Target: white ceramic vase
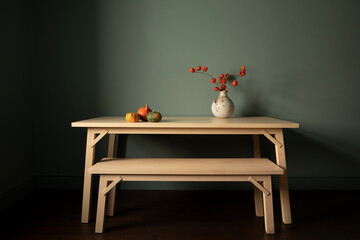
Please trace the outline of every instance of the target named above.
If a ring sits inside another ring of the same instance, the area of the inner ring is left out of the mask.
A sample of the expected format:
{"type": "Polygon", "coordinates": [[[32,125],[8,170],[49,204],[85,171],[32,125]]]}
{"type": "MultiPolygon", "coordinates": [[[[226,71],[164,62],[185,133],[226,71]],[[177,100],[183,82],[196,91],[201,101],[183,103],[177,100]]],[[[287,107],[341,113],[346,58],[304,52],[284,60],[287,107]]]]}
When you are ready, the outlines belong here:
{"type": "Polygon", "coordinates": [[[213,115],[216,117],[221,118],[227,118],[231,117],[234,111],[234,105],[232,101],[227,95],[228,90],[222,90],[224,91],[220,91],[219,97],[214,100],[211,107],[213,115]]]}

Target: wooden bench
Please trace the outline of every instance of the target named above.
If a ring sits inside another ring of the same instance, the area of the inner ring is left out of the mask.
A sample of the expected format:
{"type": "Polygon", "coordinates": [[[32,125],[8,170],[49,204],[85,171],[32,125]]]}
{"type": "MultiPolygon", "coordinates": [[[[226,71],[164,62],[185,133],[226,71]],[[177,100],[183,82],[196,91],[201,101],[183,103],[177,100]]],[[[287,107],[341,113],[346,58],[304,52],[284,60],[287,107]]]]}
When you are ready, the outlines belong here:
{"type": "Polygon", "coordinates": [[[268,159],[264,158],[196,158],[191,159],[187,158],[124,158],[120,159],[110,158],[104,158],[89,169],[89,174],[100,174],[100,178],[95,233],[102,233],[104,221],[106,200],[107,195],[109,192],[112,204],[114,204],[115,185],[121,181],[217,181],[249,181],[262,192],[263,200],[265,231],[269,234],[275,234],[274,224],[273,209],[271,175],[281,175],[284,173],[283,169],[268,159]]]}

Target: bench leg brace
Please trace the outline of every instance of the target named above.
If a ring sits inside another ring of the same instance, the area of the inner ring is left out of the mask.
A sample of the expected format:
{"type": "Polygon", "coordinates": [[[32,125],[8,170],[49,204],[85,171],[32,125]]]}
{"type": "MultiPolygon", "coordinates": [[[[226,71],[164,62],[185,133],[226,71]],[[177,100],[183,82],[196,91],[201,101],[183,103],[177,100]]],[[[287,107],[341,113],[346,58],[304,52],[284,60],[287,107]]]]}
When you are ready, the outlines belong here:
{"type": "Polygon", "coordinates": [[[258,182],[252,177],[249,177],[248,180],[257,188],[262,192],[268,196],[269,194],[270,196],[270,192],[265,188],[258,182]]]}
{"type": "Polygon", "coordinates": [[[120,176],[112,177],[111,177],[104,175],[100,175],[99,191],[98,198],[97,212],[96,217],[96,221],[95,232],[98,233],[102,233],[103,231],[104,220],[105,212],[106,198],[106,194],[118,184],[122,179],[120,176]],[[112,181],[111,182],[108,186],[108,181],[112,181]]]}
{"type": "Polygon", "coordinates": [[[105,195],[113,188],[118,184],[116,183],[118,183],[123,179],[119,176],[117,177],[113,180],[111,184],[108,185],[105,189],[101,190],[101,194],[105,195]]]}

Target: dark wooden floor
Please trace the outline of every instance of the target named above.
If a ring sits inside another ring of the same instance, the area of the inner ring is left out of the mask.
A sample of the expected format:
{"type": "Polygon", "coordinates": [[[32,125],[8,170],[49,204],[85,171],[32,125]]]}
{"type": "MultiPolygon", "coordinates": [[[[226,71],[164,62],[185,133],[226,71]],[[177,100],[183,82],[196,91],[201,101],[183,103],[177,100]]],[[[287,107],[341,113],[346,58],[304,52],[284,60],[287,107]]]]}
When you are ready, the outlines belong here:
{"type": "Polygon", "coordinates": [[[360,239],[360,191],[291,191],[293,218],[293,225],[284,225],[281,220],[278,192],[274,193],[274,204],[276,235],[265,235],[263,218],[255,218],[252,192],[248,191],[121,191],[118,195],[116,216],[105,219],[104,234],[94,234],[94,219],[88,224],[80,224],[81,200],[82,193],[78,191],[64,190],[53,191],[39,191],[18,203],[13,207],[0,214],[1,220],[0,225],[1,231],[0,239],[35,239],[39,240],[58,239],[102,239],[137,240],[182,240],[187,239],[196,240],[205,239],[209,240],[260,239],[299,239],[303,240],[320,239],[360,239]]]}

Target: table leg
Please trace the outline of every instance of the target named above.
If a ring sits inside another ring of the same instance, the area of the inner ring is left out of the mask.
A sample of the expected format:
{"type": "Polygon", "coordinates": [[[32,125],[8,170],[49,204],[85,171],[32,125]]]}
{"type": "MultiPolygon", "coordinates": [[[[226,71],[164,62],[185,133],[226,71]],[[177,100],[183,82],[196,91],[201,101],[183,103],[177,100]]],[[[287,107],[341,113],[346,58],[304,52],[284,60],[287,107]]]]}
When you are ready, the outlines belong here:
{"type": "Polygon", "coordinates": [[[275,145],[276,160],[277,164],[278,165],[284,170],[284,174],[279,176],[279,185],[280,197],[281,205],[282,217],[282,221],[286,224],[291,224],[292,222],[290,203],[289,195],[288,180],[286,166],[285,150],[283,134],[283,130],[279,129],[278,131],[277,129],[275,136],[276,140],[280,142],[282,146],[279,146],[275,145]]]}
{"type": "Polygon", "coordinates": [[[82,213],[81,222],[84,223],[88,223],[89,221],[89,214],[91,198],[92,175],[88,173],[88,169],[93,165],[94,161],[95,149],[95,145],[93,148],[91,145],[92,142],[95,138],[95,133],[93,130],[89,129],[88,128],[87,135],[86,151],[85,162],[84,177],[83,196],[82,213]]]}
{"type": "MultiPolygon", "coordinates": [[[[262,193],[259,189],[254,186],[254,192],[255,210],[256,216],[261,217],[263,216],[263,198],[262,193]]],[[[253,135],[253,146],[254,158],[260,158],[261,156],[260,152],[259,135],[253,135]]]]}
{"type": "MultiPolygon", "coordinates": [[[[116,190],[116,186],[109,191],[107,199],[107,202],[106,207],[107,205],[106,211],[106,215],[109,216],[113,216],[114,214],[115,202],[116,190]]],[[[110,158],[114,158],[115,156],[115,144],[116,136],[115,134],[111,134],[109,135],[108,152],[108,157],[110,158]]]]}

